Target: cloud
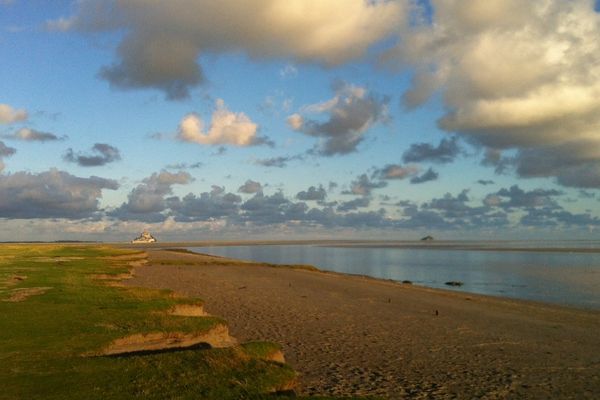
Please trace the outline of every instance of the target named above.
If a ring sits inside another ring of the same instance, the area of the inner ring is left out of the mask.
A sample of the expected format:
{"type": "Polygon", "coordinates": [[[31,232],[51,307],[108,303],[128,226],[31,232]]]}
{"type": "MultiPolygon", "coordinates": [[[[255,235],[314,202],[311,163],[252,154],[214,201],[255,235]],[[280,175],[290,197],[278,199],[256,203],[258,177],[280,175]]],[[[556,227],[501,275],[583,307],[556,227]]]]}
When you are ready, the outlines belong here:
{"type": "Polygon", "coordinates": [[[441,140],[437,147],[427,143],[413,143],[408,150],[403,153],[402,160],[405,162],[430,162],[443,164],[452,162],[462,151],[457,142],[456,136],[449,139],[445,138],[441,140]]]}
{"type": "Polygon", "coordinates": [[[359,208],[364,208],[369,206],[370,204],[370,199],[367,197],[360,197],[353,200],[343,202],[337,207],[337,211],[343,212],[356,210],[359,208]]]}
{"type": "Polygon", "coordinates": [[[0,173],[4,171],[5,165],[2,159],[4,157],[9,157],[16,153],[16,149],[5,145],[4,142],[0,141],[0,173]]]}
{"type": "Polygon", "coordinates": [[[576,187],[600,187],[600,153],[591,150],[600,148],[600,53],[600,15],[595,11],[593,2],[588,0],[523,2],[518,0],[461,2],[457,0],[438,0],[432,2],[434,9],[431,23],[427,22],[406,33],[394,52],[387,54],[395,60],[416,70],[413,86],[405,95],[405,104],[416,107],[436,93],[440,93],[445,102],[446,113],[438,120],[439,127],[449,132],[456,132],[471,142],[494,150],[517,149],[517,173],[523,177],[539,176],[554,177],[559,184],[576,187]],[[552,166],[546,172],[531,169],[531,158],[549,160],[552,166]],[[552,161],[553,154],[561,153],[560,160],[552,161]],[[591,170],[583,179],[577,173],[591,170]]]}
{"type": "Polygon", "coordinates": [[[241,196],[231,193],[227,193],[223,187],[213,186],[211,192],[205,192],[197,196],[191,193],[188,194],[181,199],[177,198],[173,198],[169,199],[168,203],[175,217],[176,221],[186,222],[195,221],[205,221],[218,218],[229,217],[235,218],[239,212],[239,206],[242,200],[241,196]]]}
{"type": "Polygon", "coordinates": [[[0,141],[0,157],[7,157],[11,156],[16,153],[16,149],[8,146],[6,146],[4,142],[0,141]]]}
{"type": "Polygon", "coordinates": [[[259,182],[253,181],[249,179],[243,185],[238,188],[238,193],[253,194],[262,191],[262,186],[259,182]]]}
{"type": "Polygon", "coordinates": [[[282,168],[286,167],[288,162],[296,160],[302,160],[304,157],[301,155],[294,156],[282,156],[270,158],[262,159],[258,159],[254,161],[254,164],[265,167],[269,167],[282,168]]]}
{"type": "Polygon", "coordinates": [[[296,194],[296,199],[304,201],[322,201],[326,199],[327,193],[323,186],[319,184],[319,187],[311,186],[305,191],[301,191],[296,194]]]}
{"type": "Polygon", "coordinates": [[[240,206],[244,213],[240,217],[245,221],[249,221],[258,224],[269,224],[285,222],[290,219],[290,213],[298,212],[298,207],[302,208],[299,213],[303,216],[307,206],[303,202],[298,206],[294,206],[294,204],[284,196],[282,192],[278,192],[272,195],[266,195],[261,192],[257,192],[253,197],[249,199],[240,206]]]}
{"type": "Polygon", "coordinates": [[[102,196],[102,189],[116,190],[119,186],[116,181],[92,176],[88,178],[80,178],[63,171],[53,169],[37,174],[33,174],[25,172],[18,172],[6,175],[0,175],[0,215],[4,218],[30,219],[35,218],[59,218],[76,219],[97,217],[99,210],[99,200],[102,196]]]}
{"type": "Polygon", "coordinates": [[[437,180],[439,176],[439,174],[431,168],[430,167],[427,171],[422,174],[421,175],[412,177],[410,181],[411,184],[419,184],[435,180],[437,180]]]}
{"type": "Polygon", "coordinates": [[[563,195],[563,192],[552,189],[536,189],[529,191],[522,190],[518,185],[513,185],[508,189],[504,188],[495,193],[487,195],[483,203],[489,206],[500,207],[508,210],[521,208],[544,207],[557,208],[558,206],[554,198],[554,197],[563,195]]]}
{"type": "Polygon", "coordinates": [[[558,210],[551,208],[529,208],[526,214],[521,217],[520,222],[523,226],[544,227],[549,227],[551,228],[559,226],[574,227],[580,226],[589,227],[593,227],[600,226],[600,219],[587,213],[572,213],[563,209],[558,210]]]}
{"type": "Polygon", "coordinates": [[[281,78],[284,79],[296,77],[298,74],[298,70],[294,65],[290,64],[286,64],[280,71],[279,73],[281,78]]]}
{"type": "Polygon", "coordinates": [[[196,169],[201,168],[205,164],[201,162],[196,162],[194,163],[182,163],[170,164],[165,167],[167,169],[174,169],[178,170],[189,169],[196,169]]]}
{"type": "Polygon", "coordinates": [[[119,150],[117,148],[107,144],[97,143],[90,150],[91,154],[86,155],[79,153],[76,154],[70,147],[62,158],[68,162],[76,163],[80,166],[87,167],[102,166],[121,159],[119,150]]]}
{"type": "Polygon", "coordinates": [[[417,166],[411,165],[404,166],[396,164],[389,164],[380,169],[376,169],[371,176],[374,178],[386,180],[400,180],[416,175],[420,170],[417,166]]]}
{"type": "Polygon", "coordinates": [[[596,198],[596,193],[587,191],[588,190],[579,190],[579,197],[587,199],[591,199],[596,198]]]}
{"type": "Polygon", "coordinates": [[[503,156],[501,150],[487,148],[484,153],[484,157],[481,162],[481,165],[486,166],[494,167],[495,173],[498,174],[504,174],[508,171],[514,169],[517,159],[514,157],[503,156]]]}
{"type": "Polygon", "coordinates": [[[9,105],[0,103],[0,123],[8,124],[12,123],[26,120],[28,118],[28,114],[26,110],[20,109],[15,109],[9,105]]]}
{"type": "Polygon", "coordinates": [[[364,196],[368,196],[371,194],[372,190],[382,188],[387,186],[387,182],[383,181],[374,181],[370,180],[366,174],[361,174],[357,179],[352,182],[351,181],[350,190],[342,192],[344,194],[351,194],[364,196]]]}
{"type": "Polygon", "coordinates": [[[389,99],[385,98],[380,98],[372,94],[368,94],[366,89],[341,82],[336,82],[333,87],[336,95],[326,102],[315,104],[304,107],[302,114],[326,114],[327,118],[325,122],[309,119],[300,114],[292,114],[287,121],[291,129],[321,139],[314,151],[318,154],[325,156],[342,155],[357,151],[357,146],[363,141],[366,131],[378,122],[383,122],[388,119],[387,106],[389,99]]]}
{"type": "Polygon", "coordinates": [[[39,131],[34,129],[28,128],[22,128],[11,135],[4,136],[5,138],[26,141],[35,141],[42,142],[53,141],[57,141],[64,140],[66,137],[59,137],[54,134],[47,132],[39,131]]]}
{"type": "Polygon", "coordinates": [[[251,120],[246,114],[231,112],[226,106],[223,100],[219,99],[216,102],[216,108],[212,115],[212,119],[209,130],[205,131],[203,120],[197,114],[189,114],[183,118],[179,126],[178,139],[182,141],[216,146],[221,145],[230,145],[243,147],[270,143],[264,138],[257,136],[258,125],[251,120]]]}
{"type": "Polygon", "coordinates": [[[477,183],[484,186],[490,185],[496,183],[492,180],[486,180],[481,179],[476,181],[476,183],[477,183]]]}
{"type": "Polygon", "coordinates": [[[400,2],[351,0],[278,0],[243,2],[232,0],[213,1],[209,0],[180,0],[168,2],[150,2],[134,0],[87,0],[79,3],[74,16],[53,21],[48,25],[85,32],[119,31],[126,32],[117,49],[117,59],[114,64],[101,68],[100,77],[115,87],[124,89],[153,88],[163,91],[169,99],[188,98],[190,89],[205,81],[202,69],[197,61],[201,55],[209,53],[243,52],[255,59],[291,59],[297,62],[314,62],[326,65],[335,65],[364,56],[370,47],[397,32],[405,17],[404,4],[400,2]]]}
{"type": "Polygon", "coordinates": [[[182,171],[175,173],[168,172],[163,170],[162,172],[156,173],[145,179],[129,193],[127,201],[118,208],[109,213],[108,215],[124,220],[134,219],[148,221],[162,221],[166,217],[161,213],[166,210],[168,206],[165,197],[167,195],[172,194],[172,186],[176,184],[188,184],[193,180],[190,174],[182,171]]]}
{"type": "Polygon", "coordinates": [[[600,188],[600,143],[593,140],[581,140],[555,145],[549,145],[519,150],[512,160],[518,174],[524,177],[541,177],[554,176],[559,184],[564,186],[584,188],[600,188]]]}
{"type": "Polygon", "coordinates": [[[487,204],[470,206],[471,200],[468,195],[469,191],[465,189],[455,196],[447,192],[442,198],[435,198],[423,204],[420,211],[414,210],[412,217],[419,218],[411,222],[414,224],[420,220],[432,219],[432,222],[436,220],[435,214],[441,218],[437,220],[437,225],[441,228],[450,229],[475,229],[506,226],[510,224],[507,213],[503,211],[498,211],[487,204]]]}

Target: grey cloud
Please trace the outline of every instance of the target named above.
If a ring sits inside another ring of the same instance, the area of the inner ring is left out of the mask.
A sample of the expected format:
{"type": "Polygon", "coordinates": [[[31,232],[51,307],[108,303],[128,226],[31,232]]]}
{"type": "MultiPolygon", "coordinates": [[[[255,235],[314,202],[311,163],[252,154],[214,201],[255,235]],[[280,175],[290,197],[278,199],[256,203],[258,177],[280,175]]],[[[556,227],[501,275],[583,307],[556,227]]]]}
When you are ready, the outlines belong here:
{"type": "Polygon", "coordinates": [[[99,200],[102,196],[102,189],[116,190],[119,186],[116,181],[93,176],[86,178],[77,177],[63,171],[53,169],[37,174],[33,174],[25,172],[18,172],[8,175],[0,175],[0,215],[4,218],[21,218],[25,219],[42,218],[58,218],[77,219],[98,217],[99,210],[99,200]]]}
{"type": "Polygon", "coordinates": [[[205,0],[196,1],[162,2],[90,0],[78,3],[75,16],[49,22],[50,27],[61,30],[75,29],[84,32],[116,31],[125,32],[117,50],[116,63],[102,68],[99,75],[113,86],[122,89],[153,88],[163,91],[168,99],[181,99],[189,97],[191,89],[205,81],[198,59],[205,53],[244,52],[252,58],[271,59],[291,59],[301,62],[315,62],[329,66],[362,57],[372,45],[396,32],[403,19],[405,5],[394,2],[365,2],[361,0],[339,0],[306,4],[287,0],[277,0],[265,2],[241,2],[234,0],[215,1],[205,0]]]}
{"type": "Polygon", "coordinates": [[[405,162],[423,162],[446,163],[452,162],[456,157],[462,153],[462,149],[459,145],[456,137],[449,138],[443,138],[437,146],[427,143],[413,143],[408,150],[403,153],[402,160],[405,162]]]}
{"type": "Polygon", "coordinates": [[[236,217],[239,212],[239,207],[242,199],[239,195],[225,192],[224,188],[214,187],[212,191],[202,193],[198,196],[190,193],[181,199],[174,198],[169,201],[169,205],[177,221],[187,222],[191,221],[208,220],[215,218],[232,217],[236,217]]]}
{"type": "Polygon", "coordinates": [[[476,181],[476,183],[477,183],[484,186],[490,185],[496,183],[492,180],[486,180],[481,179],[476,181]]]}
{"type": "Polygon", "coordinates": [[[468,190],[464,190],[456,196],[449,193],[445,194],[442,198],[435,198],[430,201],[423,204],[420,211],[414,207],[409,208],[409,222],[416,226],[423,221],[429,221],[440,229],[473,229],[508,226],[510,223],[507,212],[497,210],[487,204],[480,206],[470,206],[471,200],[468,195],[468,190]]]}
{"type": "Polygon", "coordinates": [[[16,153],[16,149],[11,147],[7,146],[4,142],[0,141],[0,157],[7,157],[11,156],[16,153]]]}
{"type": "Polygon", "coordinates": [[[29,141],[33,142],[35,141],[39,142],[56,141],[61,141],[66,139],[66,136],[60,137],[52,133],[40,131],[34,129],[26,128],[21,128],[13,134],[4,136],[5,138],[10,139],[25,141],[29,141]]]}
{"type": "Polygon", "coordinates": [[[326,199],[327,193],[321,184],[318,188],[314,186],[310,186],[307,190],[298,192],[296,195],[296,199],[304,201],[322,201],[326,199]]]}
{"type": "Polygon", "coordinates": [[[287,166],[290,161],[299,160],[303,159],[303,157],[299,155],[294,156],[282,156],[270,158],[262,159],[255,160],[254,163],[259,166],[268,167],[283,168],[287,166]]]}
{"type": "Polygon", "coordinates": [[[337,211],[343,212],[355,210],[359,208],[364,208],[369,206],[370,204],[370,199],[367,197],[359,197],[359,198],[341,203],[337,208],[337,211]]]}
{"type": "Polygon", "coordinates": [[[258,182],[250,180],[247,180],[243,185],[238,188],[238,192],[248,194],[253,194],[262,191],[262,185],[258,182]]]}
{"type": "Polygon", "coordinates": [[[436,212],[424,210],[415,210],[411,212],[406,219],[399,221],[398,226],[404,228],[410,229],[419,228],[425,228],[429,230],[434,229],[450,229],[454,227],[453,224],[446,220],[436,212]]]}
{"type": "Polygon", "coordinates": [[[589,199],[596,198],[596,193],[581,189],[578,193],[579,193],[579,197],[589,199]]]}
{"type": "Polygon", "coordinates": [[[431,168],[430,167],[427,171],[420,175],[415,177],[411,178],[410,183],[413,184],[419,184],[431,181],[437,180],[439,176],[439,174],[431,168]]]}
{"type": "Polygon", "coordinates": [[[481,162],[481,165],[485,166],[494,167],[495,174],[503,174],[511,170],[515,167],[517,161],[515,157],[511,157],[503,156],[501,150],[487,148],[484,154],[484,157],[481,162]]]}
{"type": "Polygon", "coordinates": [[[584,163],[575,167],[571,167],[565,168],[556,174],[556,180],[558,184],[569,187],[600,189],[600,160],[596,162],[584,163]]]}
{"type": "Polygon", "coordinates": [[[163,91],[168,100],[182,100],[190,97],[190,88],[198,85],[205,80],[201,68],[196,62],[198,51],[192,44],[178,41],[178,37],[150,37],[129,34],[123,41],[118,49],[118,55],[121,61],[110,66],[103,67],[99,73],[99,77],[109,82],[113,88],[128,89],[153,88],[163,91]],[[172,52],[178,56],[177,62],[166,57],[172,52]],[[156,53],[164,52],[164,57],[156,53]]]}
{"type": "Polygon", "coordinates": [[[468,190],[464,190],[456,196],[451,195],[450,193],[446,193],[442,198],[435,198],[424,205],[424,208],[432,210],[440,210],[446,218],[464,218],[487,213],[490,209],[485,206],[473,207],[466,204],[471,200],[468,196],[468,190]]]}
{"type": "Polygon", "coordinates": [[[186,184],[191,182],[192,178],[190,174],[186,172],[171,173],[167,171],[163,171],[156,173],[145,179],[129,193],[127,201],[118,208],[109,213],[109,215],[124,220],[135,219],[147,221],[159,221],[165,218],[161,213],[167,209],[168,203],[165,196],[172,194],[172,186],[176,184],[186,184]]]}
{"type": "Polygon", "coordinates": [[[387,180],[401,180],[415,175],[419,172],[419,168],[412,165],[404,166],[396,164],[389,164],[380,169],[376,169],[372,174],[372,178],[387,180]]]}
{"type": "Polygon", "coordinates": [[[383,181],[374,181],[370,180],[366,174],[362,174],[355,180],[350,184],[350,190],[342,192],[344,194],[351,194],[356,195],[367,196],[371,194],[372,190],[382,188],[387,186],[387,182],[383,181]]]}
{"type": "Polygon", "coordinates": [[[183,170],[188,169],[196,169],[201,168],[205,164],[201,162],[196,162],[194,163],[182,163],[170,164],[165,167],[167,169],[183,170]]]}
{"type": "Polygon", "coordinates": [[[81,166],[86,167],[102,166],[121,159],[119,150],[115,147],[107,144],[99,143],[95,143],[90,152],[91,154],[86,155],[81,153],[75,153],[70,147],[62,158],[68,162],[76,163],[81,166]]]}
{"type": "Polygon", "coordinates": [[[245,221],[250,221],[254,223],[261,224],[280,223],[289,219],[285,216],[290,210],[294,211],[292,202],[285,198],[282,192],[278,192],[272,195],[266,195],[260,192],[242,204],[241,207],[243,213],[240,217],[245,221]]]}
{"type": "Polygon", "coordinates": [[[544,208],[532,208],[528,209],[526,214],[520,219],[520,223],[525,226],[544,227],[554,227],[558,226],[575,227],[595,227],[600,226],[600,219],[587,213],[572,213],[563,209],[556,210],[558,209],[542,207],[544,208]]]}
{"type": "Polygon", "coordinates": [[[558,208],[554,197],[563,195],[563,192],[552,189],[536,189],[529,191],[522,190],[518,185],[513,185],[508,189],[504,188],[493,194],[488,195],[485,200],[486,205],[507,209],[539,207],[543,207],[558,208]]]}
{"type": "Polygon", "coordinates": [[[515,157],[516,169],[518,174],[523,177],[555,177],[557,182],[563,186],[583,188],[600,188],[600,144],[593,140],[580,140],[554,145],[545,145],[518,151],[515,157]]]}
{"type": "Polygon", "coordinates": [[[368,95],[365,89],[349,85],[345,83],[337,83],[334,87],[336,97],[324,103],[305,107],[306,113],[314,112],[327,114],[328,118],[325,122],[308,119],[296,113],[287,119],[293,130],[322,139],[319,143],[312,152],[324,156],[343,155],[357,151],[357,147],[364,139],[364,135],[371,126],[378,122],[383,122],[388,119],[387,106],[389,99],[384,97],[381,98],[373,94],[368,95]]]}

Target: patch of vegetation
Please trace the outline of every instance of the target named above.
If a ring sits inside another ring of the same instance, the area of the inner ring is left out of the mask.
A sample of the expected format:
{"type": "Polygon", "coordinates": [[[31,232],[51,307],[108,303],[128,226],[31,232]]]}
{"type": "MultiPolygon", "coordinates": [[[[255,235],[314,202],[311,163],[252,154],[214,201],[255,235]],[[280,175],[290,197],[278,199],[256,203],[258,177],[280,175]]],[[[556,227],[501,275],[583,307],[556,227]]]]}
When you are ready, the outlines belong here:
{"type": "Polygon", "coordinates": [[[139,260],[143,252],[98,245],[12,245],[0,245],[0,399],[118,399],[129,398],[170,399],[257,399],[278,397],[268,393],[287,390],[296,373],[287,365],[269,360],[264,355],[277,346],[271,344],[247,345],[205,350],[188,350],[124,356],[96,356],[114,340],[130,335],[163,332],[202,333],[226,322],[216,317],[192,317],[171,315],[168,311],[178,304],[201,304],[200,299],[182,299],[167,291],[118,287],[112,279],[129,272],[131,261],[139,260]],[[9,301],[15,292],[29,290],[33,293],[18,301],[9,301]]]}

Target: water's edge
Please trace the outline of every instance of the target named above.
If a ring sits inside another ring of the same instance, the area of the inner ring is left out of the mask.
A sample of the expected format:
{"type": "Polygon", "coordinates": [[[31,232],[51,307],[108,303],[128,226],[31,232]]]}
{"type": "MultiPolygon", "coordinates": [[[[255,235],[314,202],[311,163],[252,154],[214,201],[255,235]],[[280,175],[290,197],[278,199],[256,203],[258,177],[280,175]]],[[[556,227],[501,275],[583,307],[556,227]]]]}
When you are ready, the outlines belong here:
{"type": "Polygon", "coordinates": [[[370,277],[401,282],[408,281],[421,286],[509,298],[527,300],[587,309],[600,309],[600,254],[594,251],[563,251],[544,249],[536,252],[531,248],[514,250],[471,247],[467,249],[436,247],[405,247],[355,246],[292,244],[253,245],[185,247],[191,251],[227,257],[276,264],[311,264],[322,270],[370,277]],[[448,286],[446,282],[461,282],[462,286],[448,286]]]}

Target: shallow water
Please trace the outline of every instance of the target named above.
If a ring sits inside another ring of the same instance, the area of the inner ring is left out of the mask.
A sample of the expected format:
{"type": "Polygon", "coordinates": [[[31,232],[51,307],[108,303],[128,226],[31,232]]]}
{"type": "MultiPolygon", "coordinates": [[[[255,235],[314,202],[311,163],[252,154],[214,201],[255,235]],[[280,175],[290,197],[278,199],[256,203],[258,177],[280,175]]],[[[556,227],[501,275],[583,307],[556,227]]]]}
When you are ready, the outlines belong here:
{"type": "MultiPolygon", "coordinates": [[[[314,265],[323,270],[363,275],[399,281],[407,280],[423,286],[567,305],[585,308],[600,309],[600,253],[565,252],[503,251],[468,249],[368,247],[328,247],[312,245],[254,245],[250,246],[230,246],[190,247],[192,251],[234,258],[279,264],[307,264],[314,265]],[[461,281],[463,285],[455,288],[445,285],[449,281],[461,281]]],[[[590,248],[590,243],[573,247],[590,248]]],[[[483,244],[478,248],[490,248],[483,244]]]]}

